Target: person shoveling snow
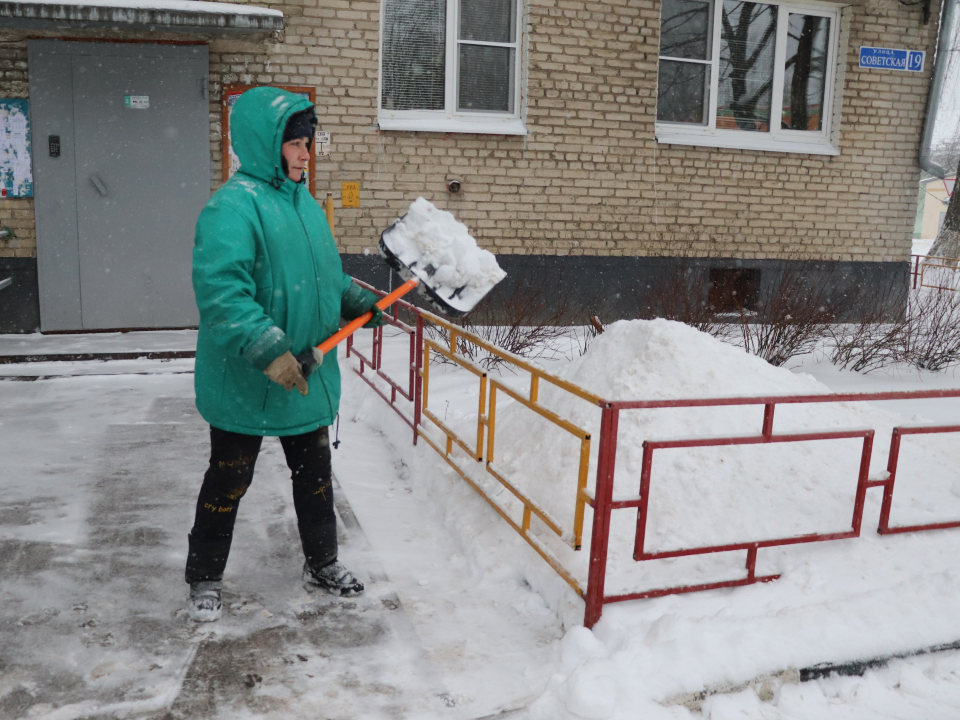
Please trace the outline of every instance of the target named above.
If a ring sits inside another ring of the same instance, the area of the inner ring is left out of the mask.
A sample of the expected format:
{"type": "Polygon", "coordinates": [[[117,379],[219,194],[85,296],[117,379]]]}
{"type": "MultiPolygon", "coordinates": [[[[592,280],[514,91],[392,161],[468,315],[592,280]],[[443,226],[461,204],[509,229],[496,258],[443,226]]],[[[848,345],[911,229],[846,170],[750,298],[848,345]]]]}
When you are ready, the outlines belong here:
{"type": "MultiPolygon", "coordinates": [[[[242,94],[232,112],[232,142],[242,167],[211,199],[198,220],[194,253],[193,279],[200,316],[195,369],[196,405],[202,417],[210,424],[211,458],[198,496],[194,526],[190,533],[185,578],[190,585],[188,610],[194,621],[215,621],[222,613],[221,588],[240,500],[250,486],[263,436],[279,436],[292,475],[294,501],[304,556],[303,578],[308,590],[323,589],[337,595],[356,595],[365,585],[339,562],[328,429],[339,409],[340,377],[337,361],[323,363],[324,352],[359,327],[376,327],[383,323],[382,311],[393,299],[379,300],[346,275],[324,214],[303,184],[317,117],[309,100],[276,88],[260,87],[242,94]],[[338,333],[341,316],[351,322],[338,333]]],[[[486,294],[470,281],[477,267],[461,263],[479,254],[462,248],[438,260],[438,278],[470,287],[469,301],[475,304],[486,294]]],[[[419,280],[433,292],[445,290],[443,284],[426,277],[419,280]]],[[[484,268],[501,272],[489,252],[484,268]]],[[[437,237],[426,224],[424,237],[437,237]]],[[[467,307],[458,298],[457,313],[467,307]]]]}
{"type": "Polygon", "coordinates": [[[337,362],[324,363],[306,380],[293,353],[311,348],[338,329],[340,318],[354,319],[372,311],[367,327],[383,324],[375,295],[357,286],[345,272],[324,214],[302,182],[317,119],[310,101],[279,89],[266,87],[249,90],[238,99],[232,114],[232,141],[242,169],[211,198],[198,220],[194,253],[193,281],[201,317],[196,355],[195,382],[197,409],[210,426],[211,456],[197,502],[195,523],[190,533],[185,578],[191,588],[188,609],[193,620],[216,620],[222,612],[221,586],[240,500],[251,483],[263,436],[279,436],[292,474],[294,501],[305,560],[303,577],[309,589],[321,588],[342,596],[363,592],[363,583],[339,563],[331,478],[331,460],[327,428],[338,414],[340,378],[337,362]]]}

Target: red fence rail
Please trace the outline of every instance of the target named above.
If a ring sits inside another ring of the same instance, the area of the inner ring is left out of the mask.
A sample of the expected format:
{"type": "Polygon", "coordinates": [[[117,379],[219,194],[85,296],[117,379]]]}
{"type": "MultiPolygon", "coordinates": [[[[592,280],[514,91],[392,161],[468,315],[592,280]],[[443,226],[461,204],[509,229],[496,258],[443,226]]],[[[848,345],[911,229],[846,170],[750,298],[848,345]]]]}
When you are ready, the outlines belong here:
{"type": "Polygon", "coordinates": [[[949,285],[928,284],[925,280],[925,270],[932,270],[935,282],[943,280],[944,275],[936,271],[949,271],[953,273],[960,272],[960,259],[937,256],[919,255],[911,255],[910,275],[913,289],[924,288],[953,291],[958,290],[955,274],[951,276],[951,281],[949,285]]]}
{"type": "Polygon", "coordinates": [[[884,487],[884,501],[878,533],[922,531],[960,526],[960,522],[889,528],[889,513],[892,502],[900,435],[909,433],[960,432],[960,426],[927,426],[895,429],[888,464],[888,477],[883,480],[870,480],[868,476],[874,436],[873,429],[853,429],[834,431],[783,434],[773,433],[775,409],[778,404],[796,404],[929,399],[960,397],[960,389],[874,393],[843,393],[816,395],[710,398],[645,401],[612,401],[603,403],[596,491],[592,503],[594,510],[594,530],[586,595],[585,625],[590,628],[600,619],[603,605],[615,602],[766,582],[776,579],[776,575],[758,576],[755,571],[758,548],[852,538],[860,535],[866,490],[872,487],[884,487]],[[851,529],[843,532],[822,533],[655,553],[644,552],[644,542],[653,452],[658,449],[689,447],[700,447],[855,438],[862,437],[863,443],[851,529]],[[718,438],[695,438],[645,442],[638,498],[626,501],[613,501],[613,486],[617,449],[617,429],[621,410],[641,409],[740,406],[744,405],[764,405],[764,416],[760,435],[718,438]],[[610,515],[614,509],[636,508],[638,515],[634,554],[636,561],[741,550],[747,550],[746,577],[720,582],[674,587],[608,596],[604,594],[609,538],[610,515]]]}
{"type": "MultiPolygon", "coordinates": [[[[422,398],[422,377],[424,326],[422,315],[418,307],[399,299],[383,316],[385,325],[373,330],[373,342],[371,356],[367,358],[355,345],[355,336],[348,336],[346,343],[346,355],[358,358],[360,362],[355,371],[413,430],[413,445],[417,444],[418,435],[417,428],[421,422],[422,398]],[[392,378],[382,367],[384,327],[393,327],[408,335],[410,345],[408,371],[405,379],[392,378]],[[365,373],[368,368],[389,386],[389,396],[365,373]],[[407,415],[397,403],[399,397],[413,404],[411,413],[407,415]],[[415,316],[414,324],[410,325],[400,320],[401,309],[415,316]]],[[[382,297],[388,294],[366,283],[355,279],[356,284],[382,297]]]]}
{"type": "Polygon", "coordinates": [[[902,437],[906,435],[952,433],[960,432],[960,425],[948,425],[928,426],[894,427],[892,435],[887,467],[887,477],[884,481],[871,483],[875,486],[882,486],[884,489],[878,533],[883,534],[894,534],[929,530],[946,529],[960,527],[960,521],[909,525],[910,526],[889,526],[889,519],[893,498],[895,480],[899,462],[899,456],[902,437]]]}
{"type": "MultiPolygon", "coordinates": [[[[960,425],[901,426],[893,429],[886,473],[883,479],[870,479],[869,474],[875,431],[867,427],[795,433],[775,433],[773,429],[776,405],[960,398],[960,389],[919,391],[778,396],[676,399],[672,400],[600,401],[601,417],[595,492],[586,499],[594,510],[587,586],[583,595],[586,602],[584,624],[590,628],[600,619],[604,605],[623,601],[753,584],[777,579],[780,575],[756,575],[757,551],[762,548],[854,538],[860,535],[867,489],[882,486],[883,495],[878,533],[895,534],[960,527],[960,520],[894,527],[889,524],[902,439],[904,435],[960,432],[960,425]],[[862,438],[862,448],[850,528],[845,530],[655,552],[646,551],[645,542],[654,453],[658,450],[853,439],[862,438]],[[764,405],[764,412],[760,434],[722,437],[698,437],[644,441],[638,496],[627,500],[613,500],[620,413],[628,410],[764,405]],[[612,511],[627,509],[638,513],[632,559],[642,561],[734,551],[746,551],[746,576],[719,582],[686,585],[605,596],[612,511]]],[[[347,342],[347,356],[359,359],[359,367],[353,369],[413,429],[415,445],[422,419],[422,379],[424,356],[424,317],[419,308],[400,300],[385,317],[386,324],[409,336],[410,347],[407,377],[393,378],[382,367],[384,335],[383,328],[374,330],[371,356],[364,355],[350,338],[347,342]],[[414,317],[413,325],[400,320],[401,309],[414,317]],[[409,413],[397,403],[400,398],[410,406],[409,413]],[[385,391],[370,374],[387,384],[385,391]]],[[[382,297],[386,294],[364,283],[358,283],[382,297]]]]}

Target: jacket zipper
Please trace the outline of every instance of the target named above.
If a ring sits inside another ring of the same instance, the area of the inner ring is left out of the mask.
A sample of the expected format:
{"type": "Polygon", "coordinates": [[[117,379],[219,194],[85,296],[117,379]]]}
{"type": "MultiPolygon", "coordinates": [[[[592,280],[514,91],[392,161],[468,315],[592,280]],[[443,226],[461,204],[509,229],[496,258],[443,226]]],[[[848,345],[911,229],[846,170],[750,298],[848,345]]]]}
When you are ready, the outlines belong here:
{"type": "Polygon", "coordinates": [[[315,252],[310,241],[309,234],[298,208],[298,196],[302,186],[296,186],[293,201],[294,209],[303,230],[305,239],[310,252],[314,270],[316,297],[317,302],[318,318],[321,323],[321,329],[323,326],[322,308],[320,302],[320,290],[319,281],[317,277],[317,262],[315,252]]]}
{"type": "MultiPolygon", "coordinates": [[[[321,328],[323,327],[322,308],[320,304],[320,289],[319,282],[316,275],[317,265],[316,256],[305,224],[300,214],[297,206],[298,194],[300,187],[295,188],[294,201],[293,203],[295,212],[300,222],[310,252],[314,267],[316,291],[318,315],[321,322],[321,328]]],[[[317,373],[323,388],[330,410],[334,411],[332,400],[322,373],[317,373]]]]}

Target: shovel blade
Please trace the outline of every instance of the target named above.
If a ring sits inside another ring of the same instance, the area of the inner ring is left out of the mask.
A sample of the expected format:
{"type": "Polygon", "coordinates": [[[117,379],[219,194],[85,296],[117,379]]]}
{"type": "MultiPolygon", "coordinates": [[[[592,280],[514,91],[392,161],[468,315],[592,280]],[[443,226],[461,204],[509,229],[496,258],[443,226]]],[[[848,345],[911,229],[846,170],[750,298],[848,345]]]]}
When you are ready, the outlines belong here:
{"type": "Polygon", "coordinates": [[[416,277],[420,282],[419,289],[426,297],[429,303],[442,314],[454,319],[463,317],[475,308],[478,303],[488,295],[494,286],[490,287],[483,295],[478,295],[474,292],[470,298],[460,297],[463,288],[444,287],[437,283],[434,277],[436,271],[433,267],[407,266],[390,247],[390,234],[401,218],[381,233],[378,250],[389,266],[405,280],[416,277]]]}

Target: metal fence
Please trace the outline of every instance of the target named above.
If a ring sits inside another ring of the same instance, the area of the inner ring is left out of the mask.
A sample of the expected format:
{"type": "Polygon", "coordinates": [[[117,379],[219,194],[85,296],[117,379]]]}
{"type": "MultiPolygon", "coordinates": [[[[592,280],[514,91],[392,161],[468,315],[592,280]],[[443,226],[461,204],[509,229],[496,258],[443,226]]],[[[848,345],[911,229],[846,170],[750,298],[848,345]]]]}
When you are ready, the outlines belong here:
{"type": "MultiPolygon", "coordinates": [[[[354,335],[348,336],[346,343],[346,355],[355,357],[360,361],[356,373],[390,405],[393,410],[413,429],[413,444],[417,444],[417,429],[421,420],[421,402],[422,380],[421,375],[424,331],[422,314],[417,307],[400,299],[384,314],[385,327],[394,327],[409,337],[409,363],[406,376],[402,378],[392,378],[382,367],[384,327],[374,329],[371,357],[367,357],[356,347],[354,335]],[[367,370],[371,371],[389,387],[385,392],[370,377],[367,370]],[[412,317],[412,325],[400,320],[401,311],[412,317]],[[410,404],[409,409],[404,409],[397,402],[402,399],[410,404]]],[[[359,285],[382,297],[387,294],[359,280],[353,280],[359,285]]]]}
{"type": "Polygon", "coordinates": [[[921,426],[903,426],[895,427],[892,432],[886,475],[884,479],[871,483],[871,486],[883,487],[884,489],[878,533],[883,534],[893,534],[929,530],[946,529],[960,527],[960,521],[952,522],[942,522],[904,526],[889,526],[889,520],[893,498],[895,480],[899,463],[899,457],[902,439],[904,435],[960,433],[960,425],[923,425],[921,426]]]}
{"type": "Polygon", "coordinates": [[[922,288],[953,291],[960,290],[960,259],[931,256],[911,255],[911,276],[913,289],[922,288]]]}
{"type": "Polygon", "coordinates": [[[433,314],[401,301],[387,318],[387,324],[409,336],[409,367],[403,378],[392,378],[383,368],[384,329],[374,330],[371,356],[365,356],[350,339],[346,353],[360,362],[354,369],[414,430],[414,444],[420,437],[443,458],[586,601],[584,624],[591,628],[600,618],[604,604],[771,581],[780,575],[757,575],[757,551],[763,548],[859,537],[867,489],[884,488],[878,533],[891,534],[960,527],[960,521],[903,526],[889,526],[901,444],[906,435],[960,432],[960,425],[899,426],[893,429],[886,473],[876,479],[869,476],[875,431],[871,427],[788,433],[773,432],[777,405],[952,398],[960,397],[960,390],[661,400],[607,400],[550,373],[433,314]],[[647,551],[645,543],[655,452],[681,448],[723,447],[857,439],[863,440],[849,529],[827,533],[814,533],[655,552],[647,551]],[[575,495],[567,500],[573,505],[573,525],[565,528],[537,498],[531,497],[495,463],[497,399],[503,393],[581,443],[575,495]],[[750,406],[765,407],[759,434],[644,441],[638,496],[614,500],[613,488],[618,446],[619,419],[622,412],[676,408],[750,406]],[[724,581],[683,585],[606,596],[611,517],[614,510],[632,510],[637,515],[632,558],[638,562],[686,556],[746,551],[746,575],[724,581]],[[478,391],[476,431],[463,438],[430,405],[431,358],[438,357],[476,376],[478,391]],[[601,409],[595,482],[590,486],[592,433],[543,405],[539,393],[544,384],[601,409]],[[530,527],[534,517],[575,552],[581,549],[587,505],[593,509],[588,577],[585,586],[530,527]],[[530,375],[524,391],[494,378],[463,349],[469,343],[515,373],[530,375]],[[500,502],[497,493],[487,492],[481,478],[491,479],[517,502],[500,502]],[[401,312],[411,319],[402,321],[401,312]]]}
{"type": "Polygon", "coordinates": [[[908,433],[960,432],[960,426],[924,426],[894,429],[887,474],[882,479],[870,479],[869,474],[875,431],[869,428],[855,428],[817,432],[777,434],[773,430],[776,405],[947,398],[960,397],[960,390],[933,390],[927,391],[865,393],[841,393],[820,395],[716,398],[648,401],[602,401],[603,417],[601,424],[600,451],[594,507],[594,532],[586,601],[585,623],[589,628],[600,618],[604,604],[622,601],[745,585],[777,579],[779,575],[757,576],[756,571],[757,551],[761,548],[853,538],[860,535],[866,491],[872,487],[884,487],[884,495],[879,532],[884,533],[920,531],[960,526],[960,522],[889,528],[888,521],[892,502],[900,435],[908,433]],[[716,447],[755,444],[802,442],[862,438],[863,442],[850,530],[840,532],[808,534],[655,553],[645,551],[644,546],[654,451],[669,448],[716,447]],[[636,499],[613,501],[613,486],[617,449],[617,429],[621,411],[641,409],[764,405],[764,413],[760,434],[725,437],[696,437],[644,442],[639,495],[636,499]],[[679,586],[608,596],[604,594],[609,537],[610,516],[613,510],[633,508],[637,513],[637,529],[633,557],[638,561],[743,550],[747,552],[745,577],[719,582],[679,586]]]}

